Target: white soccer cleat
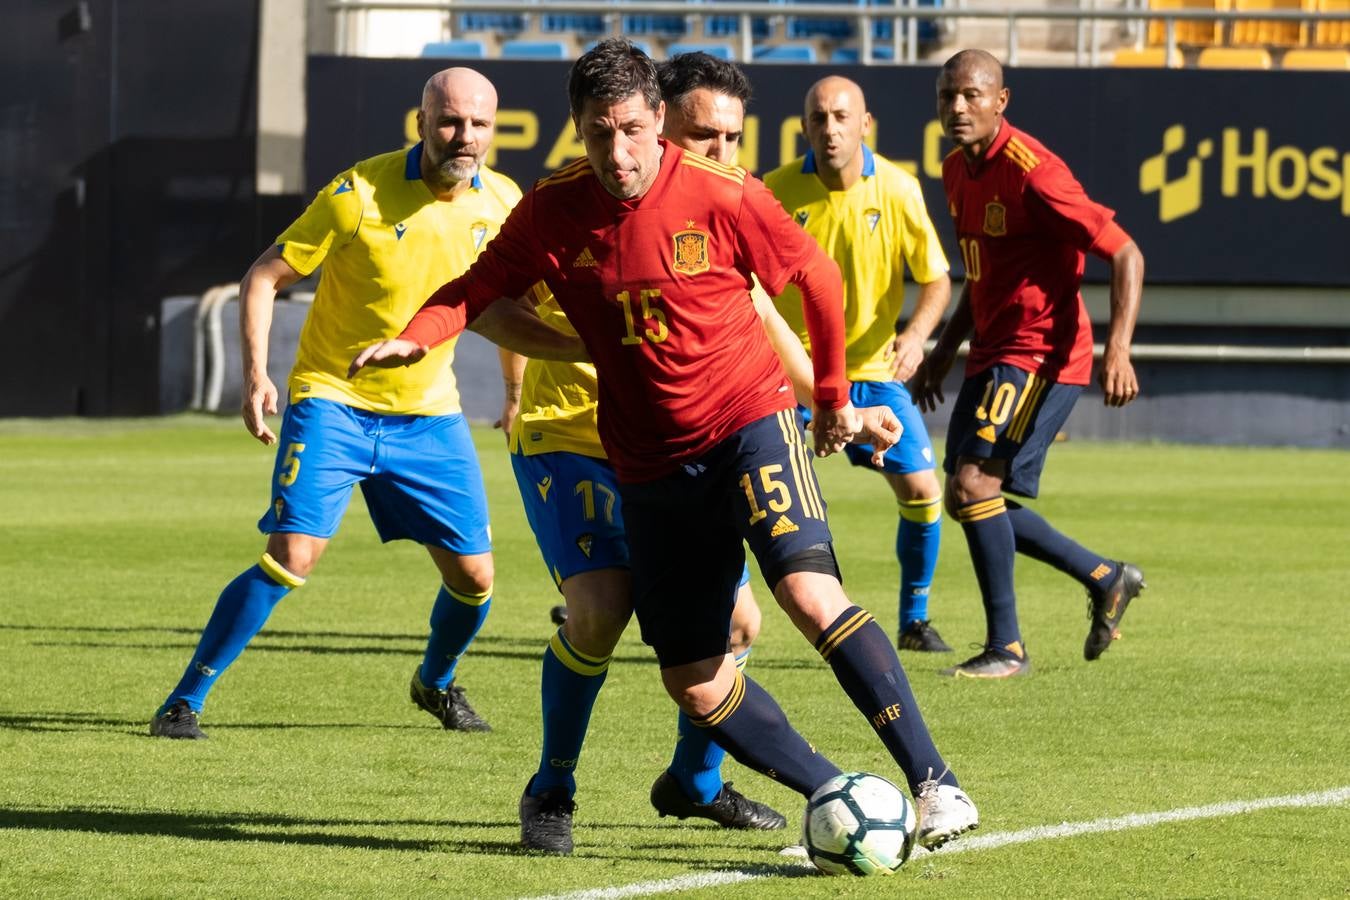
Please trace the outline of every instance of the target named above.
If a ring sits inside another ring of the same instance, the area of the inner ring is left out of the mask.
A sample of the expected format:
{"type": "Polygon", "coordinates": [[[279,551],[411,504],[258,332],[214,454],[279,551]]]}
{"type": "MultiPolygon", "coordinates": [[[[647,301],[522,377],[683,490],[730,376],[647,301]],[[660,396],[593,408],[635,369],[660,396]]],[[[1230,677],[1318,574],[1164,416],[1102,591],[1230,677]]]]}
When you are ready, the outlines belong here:
{"type": "Polygon", "coordinates": [[[919,812],[918,842],[927,849],[934,850],[965,832],[977,828],[979,823],[978,811],[969,797],[960,789],[952,785],[940,784],[935,780],[928,780],[921,783],[916,799],[919,812]]]}

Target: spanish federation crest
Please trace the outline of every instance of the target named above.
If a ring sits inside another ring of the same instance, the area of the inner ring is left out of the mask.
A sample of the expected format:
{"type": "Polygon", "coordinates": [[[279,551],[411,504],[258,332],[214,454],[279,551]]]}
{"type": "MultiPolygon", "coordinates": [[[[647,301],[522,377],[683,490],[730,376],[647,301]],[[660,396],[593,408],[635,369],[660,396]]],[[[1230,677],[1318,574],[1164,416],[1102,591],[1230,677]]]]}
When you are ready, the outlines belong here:
{"type": "Polygon", "coordinates": [[[864,213],[864,217],[869,229],[869,233],[875,233],[877,225],[881,216],[880,210],[873,208],[869,208],[864,213]]]}
{"type": "Polygon", "coordinates": [[[485,241],[488,231],[488,225],[480,221],[472,224],[470,227],[471,236],[474,244],[475,251],[481,250],[485,241]]]}
{"type": "Polygon", "coordinates": [[[986,203],[983,227],[984,232],[991,236],[1004,236],[1006,232],[1006,208],[998,202],[986,203]]]}
{"type": "MultiPolygon", "coordinates": [[[[687,275],[695,275],[709,270],[709,235],[705,232],[691,227],[673,234],[674,248],[674,256],[673,267],[676,272],[687,275]]],[[[687,223],[692,226],[693,222],[687,223]]]]}

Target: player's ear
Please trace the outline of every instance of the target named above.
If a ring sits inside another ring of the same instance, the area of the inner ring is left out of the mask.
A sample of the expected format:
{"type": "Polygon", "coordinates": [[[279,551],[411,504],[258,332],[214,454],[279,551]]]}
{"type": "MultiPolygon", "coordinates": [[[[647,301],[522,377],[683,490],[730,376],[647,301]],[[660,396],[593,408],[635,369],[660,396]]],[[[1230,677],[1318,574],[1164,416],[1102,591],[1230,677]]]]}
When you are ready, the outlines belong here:
{"type": "Polygon", "coordinates": [[[862,136],[865,138],[871,136],[874,123],[874,119],[870,111],[865,111],[863,115],[862,124],[862,136]]]}
{"type": "Polygon", "coordinates": [[[656,130],[659,135],[663,133],[666,113],[666,104],[664,100],[660,100],[655,111],[656,121],[656,130]]]}
{"type": "Polygon", "coordinates": [[[1010,99],[1010,89],[1006,86],[1000,89],[998,96],[998,100],[996,108],[996,113],[1001,115],[1006,108],[1010,99]]]}

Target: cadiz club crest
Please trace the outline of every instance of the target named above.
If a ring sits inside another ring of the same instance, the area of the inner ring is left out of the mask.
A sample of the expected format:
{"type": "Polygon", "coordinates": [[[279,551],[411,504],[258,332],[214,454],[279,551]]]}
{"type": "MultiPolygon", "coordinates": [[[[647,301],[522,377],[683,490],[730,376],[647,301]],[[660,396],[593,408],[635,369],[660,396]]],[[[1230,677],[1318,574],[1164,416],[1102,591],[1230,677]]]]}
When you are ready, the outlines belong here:
{"type": "Polygon", "coordinates": [[[475,250],[481,250],[487,236],[488,230],[488,225],[482,221],[473,223],[470,228],[470,231],[475,250]]]}
{"type": "Polygon", "coordinates": [[[983,231],[990,236],[1004,236],[1006,232],[1006,208],[998,202],[991,202],[986,204],[983,231]]]}
{"type": "MultiPolygon", "coordinates": [[[[674,260],[673,267],[676,272],[687,275],[698,274],[710,270],[709,251],[709,236],[706,232],[691,228],[673,234],[674,248],[674,260]]],[[[692,221],[687,224],[692,226],[692,221]]]]}

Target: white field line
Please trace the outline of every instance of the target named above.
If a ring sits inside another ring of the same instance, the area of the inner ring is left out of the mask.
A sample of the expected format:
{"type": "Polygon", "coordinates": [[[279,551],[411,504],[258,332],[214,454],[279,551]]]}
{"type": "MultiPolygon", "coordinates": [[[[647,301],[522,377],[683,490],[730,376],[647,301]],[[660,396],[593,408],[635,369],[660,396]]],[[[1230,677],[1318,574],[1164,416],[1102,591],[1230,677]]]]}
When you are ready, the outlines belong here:
{"type": "MultiPolygon", "coordinates": [[[[936,852],[941,855],[992,849],[1028,842],[1058,839],[1086,834],[1115,832],[1169,823],[1231,816],[1268,809],[1332,806],[1350,802],[1350,785],[1318,792],[1229,802],[1146,813],[1139,813],[1084,822],[1039,826],[1018,831],[967,837],[936,852]]],[[[737,883],[784,875],[784,868],[781,864],[775,867],[753,868],[693,874],[608,888],[597,888],[549,896],[539,900],[615,900],[619,898],[642,897],[737,883]]]]}

